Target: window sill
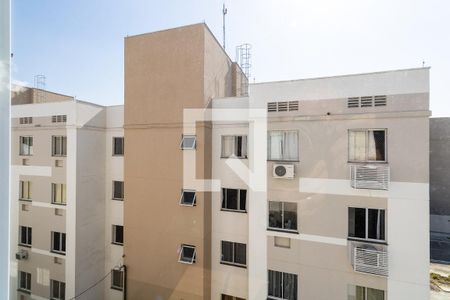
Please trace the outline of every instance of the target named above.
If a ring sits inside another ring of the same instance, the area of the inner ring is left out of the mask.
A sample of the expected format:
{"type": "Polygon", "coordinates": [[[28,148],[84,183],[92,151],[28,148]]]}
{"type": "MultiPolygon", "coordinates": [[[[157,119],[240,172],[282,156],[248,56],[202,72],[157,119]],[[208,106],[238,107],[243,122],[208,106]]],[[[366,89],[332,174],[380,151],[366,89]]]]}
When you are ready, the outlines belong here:
{"type": "Polygon", "coordinates": [[[26,199],[20,198],[17,200],[27,202],[32,202],[32,199],[26,199]]]}
{"type": "Polygon", "coordinates": [[[123,154],[112,154],[112,157],[122,157],[125,155],[123,154]]]}
{"type": "Polygon", "coordinates": [[[31,295],[31,291],[29,290],[27,290],[19,288],[16,290],[21,293],[25,293],[26,294],[31,295]]]}
{"type": "Polygon", "coordinates": [[[348,242],[349,241],[352,241],[366,243],[376,244],[385,245],[387,246],[389,244],[386,241],[382,240],[377,240],[367,239],[351,237],[347,237],[348,242]]]}
{"type": "Polygon", "coordinates": [[[32,245],[23,244],[19,243],[18,246],[28,248],[32,248],[32,245]]]}
{"type": "Polygon", "coordinates": [[[62,158],[67,157],[67,155],[52,155],[52,157],[62,158]]]}
{"type": "Polygon", "coordinates": [[[114,290],[121,291],[123,291],[123,288],[111,286],[110,288],[114,290]]]}
{"type": "Polygon", "coordinates": [[[226,212],[231,212],[245,214],[248,212],[246,210],[242,210],[228,209],[221,208],[221,211],[226,212]]]}
{"type": "Polygon", "coordinates": [[[56,254],[65,256],[66,254],[66,252],[62,252],[54,250],[50,250],[50,252],[56,254]]]}
{"type": "Polygon", "coordinates": [[[124,199],[125,198],[112,198],[112,200],[118,201],[122,201],[123,203],[124,199]]]}
{"type": "Polygon", "coordinates": [[[278,160],[274,159],[267,159],[268,162],[284,163],[298,163],[301,161],[297,160],[290,160],[276,159],[278,160]]]}
{"type": "Polygon", "coordinates": [[[242,268],[246,269],[247,267],[246,265],[236,264],[234,263],[221,261],[220,264],[230,266],[242,268]]]}
{"type": "Polygon", "coordinates": [[[225,157],[221,156],[220,159],[239,159],[246,160],[249,158],[247,157],[225,157]]]}
{"type": "Polygon", "coordinates": [[[34,155],[32,154],[19,154],[19,156],[28,157],[30,157],[34,155]]]}
{"type": "Polygon", "coordinates": [[[68,206],[67,205],[66,203],[59,203],[51,202],[52,205],[64,206],[68,206]]]}
{"type": "Polygon", "coordinates": [[[384,164],[388,165],[389,164],[388,161],[347,161],[348,164],[384,164]]]}
{"type": "Polygon", "coordinates": [[[286,233],[293,234],[299,234],[299,231],[297,230],[292,230],[277,228],[268,227],[267,230],[270,231],[286,233]]]}
{"type": "Polygon", "coordinates": [[[112,245],[123,246],[124,244],[125,243],[111,242],[112,245]]]}
{"type": "Polygon", "coordinates": [[[194,204],[183,203],[179,203],[180,206],[187,207],[195,207],[196,206],[195,202],[194,204]]]}

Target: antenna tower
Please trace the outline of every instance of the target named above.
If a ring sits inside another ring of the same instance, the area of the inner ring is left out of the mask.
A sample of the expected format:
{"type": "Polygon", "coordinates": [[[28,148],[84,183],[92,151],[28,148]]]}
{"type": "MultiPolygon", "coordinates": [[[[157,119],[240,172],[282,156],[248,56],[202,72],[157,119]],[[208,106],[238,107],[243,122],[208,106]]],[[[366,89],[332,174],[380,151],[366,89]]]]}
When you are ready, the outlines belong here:
{"type": "Polygon", "coordinates": [[[226,47],[226,37],[225,33],[226,35],[225,19],[227,12],[227,8],[225,6],[225,1],[223,4],[223,11],[222,9],[223,17],[223,46],[224,50],[226,47]]]}
{"type": "Polygon", "coordinates": [[[35,75],[34,80],[34,87],[36,90],[36,102],[40,103],[43,102],[44,102],[45,98],[44,90],[45,90],[46,81],[46,77],[43,75],[35,75]]]}
{"type": "Polygon", "coordinates": [[[236,47],[236,62],[238,63],[242,70],[245,76],[241,76],[241,95],[246,96],[248,96],[248,89],[249,79],[251,75],[250,71],[251,69],[251,50],[252,46],[250,44],[246,43],[236,47]]]}

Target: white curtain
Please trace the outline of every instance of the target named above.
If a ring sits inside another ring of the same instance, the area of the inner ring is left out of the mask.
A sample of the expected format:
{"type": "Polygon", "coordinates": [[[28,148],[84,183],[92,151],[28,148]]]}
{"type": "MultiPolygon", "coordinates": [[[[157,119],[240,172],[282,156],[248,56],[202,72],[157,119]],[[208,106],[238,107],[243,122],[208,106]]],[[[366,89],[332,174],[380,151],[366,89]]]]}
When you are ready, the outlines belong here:
{"type": "Polygon", "coordinates": [[[247,157],[247,136],[242,136],[242,157],[247,157]]]}
{"type": "Polygon", "coordinates": [[[349,134],[349,159],[352,161],[365,161],[366,159],[366,132],[364,131],[350,131],[349,134]]]}
{"type": "Polygon", "coordinates": [[[368,136],[368,160],[373,160],[373,161],[377,160],[376,144],[375,141],[374,131],[369,131],[367,132],[368,136]]]}
{"type": "Polygon", "coordinates": [[[283,155],[283,159],[286,160],[298,160],[298,135],[296,131],[288,131],[284,132],[283,155]]]}
{"type": "Polygon", "coordinates": [[[222,157],[229,157],[236,154],[234,152],[235,150],[235,137],[233,136],[222,136],[222,157]]]}
{"type": "Polygon", "coordinates": [[[283,132],[279,131],[271,131],[269,137],[269,147],[268,151],[270,160],[280,160],[282,159],[283,149],[283,132]]]}

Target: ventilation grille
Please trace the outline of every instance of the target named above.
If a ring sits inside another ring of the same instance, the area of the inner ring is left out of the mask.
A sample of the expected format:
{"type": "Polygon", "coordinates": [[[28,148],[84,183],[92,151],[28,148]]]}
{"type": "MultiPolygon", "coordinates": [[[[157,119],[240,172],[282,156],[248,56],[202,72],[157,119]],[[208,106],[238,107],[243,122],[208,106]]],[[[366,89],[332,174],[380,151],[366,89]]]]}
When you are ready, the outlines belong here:
{"type": "Polygon", "coordinates": [[[268,112],[285,112],[298,111],[299,109],[299,102],[297,101],[284,101],[282,102],[268,102],[267,107],[268,112]]]}
{"type": "Polygon", "coordinates": [[[369,96],[355,97],[351,97],[347,99],[347,107],[350,108],[369,107],[373,107],[386,106],[387,104],[387,96],[385,95],[377,95],[375,96],[369,96]]]}
{"type": "Polygon", "coordinates": [[[354,247],[354,259],[353,263],[354,271],[366,273],[383,276],[388,276],[388,255],[387,251],[374,250],[370,249],[366,249],[358,247],[354,247]]]}
{"type": "Polygon", "coordinates": [[[361,189],[388,190],[389,186],[389,182],[390,172],[389,166],[383,165],[350,165],[351,175],[351,184],[352,188],[361,189]]]}

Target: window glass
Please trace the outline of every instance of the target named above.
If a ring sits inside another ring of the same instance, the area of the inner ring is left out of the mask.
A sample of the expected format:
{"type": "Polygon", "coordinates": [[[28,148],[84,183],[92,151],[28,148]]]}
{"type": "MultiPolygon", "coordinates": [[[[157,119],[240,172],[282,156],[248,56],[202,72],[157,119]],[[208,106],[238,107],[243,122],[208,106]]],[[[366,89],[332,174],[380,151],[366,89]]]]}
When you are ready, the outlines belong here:
{"type": "Polygon", "coordinates": [[[123,155],[124,153],[124,138],[122,137],[114,137],[113,140],[113,155],[123,155]]]}
{"type": "Polygon", "coordinates": [[[117,269],[113,269],[112,272],[111,287],[115,288],[116,289],[123,289],[123,271],[117,269]]]}
{"type": "Polygon", "coordinates": [[[234,210],[238,209],[238,190],[236,189],[227,189],[226,193],[227,207],[229,209],[234,209],[234,210]]]}
{"type": "Polygon", "coordinates": [[[195,248],[194,246],[182,245],[180,255],[179,261],[182,262],[191,264],[194,262],[195,258],[195,248]]]}
{"type": "Polygon", "coordinates": [[[351,208],[350,206],[349,211],[349,237],[365,238],[366,227],[365,216],[365,208],[351,208]]]}
{"type": "Polygon", "coordinates": [[[124,182],[122,181],[113,181],[113,199],[122,199],[123,201],[124,195],[124,182]]]}
{"type": "Polygon", "coordinates": [[[268,160],[277,160],[294,161],[298,160],[298,150],[299,152],[298,143],[298,135],[297,131],[270,131],[268,135],[268,160]]]}
{"type": "Polygon", "coordinates": [[[113,225],[113,243],[119,244],[123,244],[124,240],[123,237],[124,235],[123,230],[123,226],[119,225],[113,225]]]}
{"type": "Polygon", "coordinates": [[[282,298],[283,285],[282,284],[282,273],[280,272],[269,270],[268,273],[268,277],[269,281],[268,286],[268,295],[274,297],[278,298],[282,298]]]}
{"type": "Polygon", "coordinates": [[[195,191],[183,190],[182,192],[181,199],[180,203],[183,205],[193,206],[196,202],[196,196],[195,191]]]}
{"type": "Polygon", "coordinates": [[[349,161],[386,161],[386,130],[375,130],[366,129],[362,130],[349,130],[349,161]]]}
{"type": "Polygon", "coordinates": [[[369,209],[368,212],[368,238],[372,239],[383,240],[385,239],[385,234],[384,230],[385,228],[384,223],[385,221],[384,210],[374,209],[369,209]]]}
{"type": "Polygon", "coordinates": [[[367,300],[384,300],[384,291],[382,290],[375,289],[371,288],[367,288],[367,300]]]}
{"type": "Polygon", "coordinates": [[[246,245],[241,243],[234,243],[234,251],[235,255],[234,262],[238,264],[245,265],[246,265],[246,245]]]}
{"type": "Polygon", "coordinates": [[[182,137],[181,148],[182,149],[195,149],[196,143],[196,136],[189,136],[187,135],[182,137]]]}
{"type": "Polygon", "coordinates": [[[296,230],[297,228],[297,203],[285,202],[284,203],[284,209],[283,216],[284,220],[283,221],[284,225],[283,228],[286,229],[296,230]]]}
{"type": "Polygon", "coordinates": [[[240,205],[239,209],[243,211],[246,211],[246,200],[247,190],[240,190],[240,198],[239,207],[240,205]]]}
{"type": "Polygon", "coordinates": [[[270,201],[269,204],[269,227],[276,228],[282,228],[283,224],[282,221],[282,202],[270,201]]]}
{"type": "Polygon", "coordinates": [[[285,273],[283,273],[283,298],[286,299],[297,299],[297,275],[293,274],[285,273]]]}

